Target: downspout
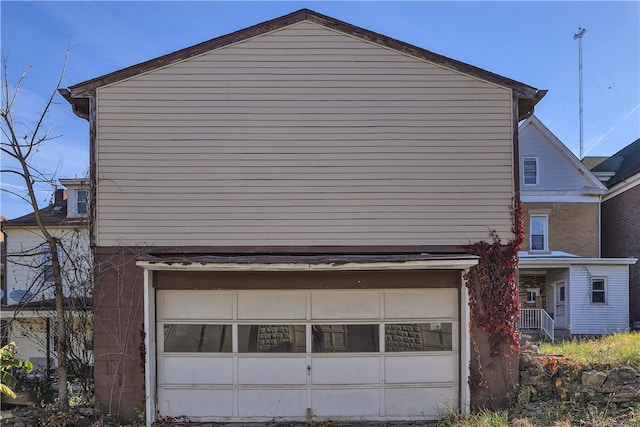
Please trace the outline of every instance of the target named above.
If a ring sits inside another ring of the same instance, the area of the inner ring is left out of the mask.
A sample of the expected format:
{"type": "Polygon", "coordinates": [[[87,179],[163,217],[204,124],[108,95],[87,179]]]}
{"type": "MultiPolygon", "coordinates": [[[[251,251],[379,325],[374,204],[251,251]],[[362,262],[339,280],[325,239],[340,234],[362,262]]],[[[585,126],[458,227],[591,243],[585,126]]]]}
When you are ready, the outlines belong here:
{"type": "Polygon", "coordinates": [[[602,240],[601,219],[602,221],[602,203],[603,195],[601,194],[599,195],[598,212],[598,258],[601,258],[602,256],[601,252],[602,240]]]}
{"type": "Polygon", "coordinates": [[[519,154],[519,134],[518,130],[519,116],[519,104],[516,97],[512,102],[512,114],[513,118],[512,123],[513,128],[512,133],[513,164],[513,180],[514,202],[520,202],[520,167],[519,154]]]}

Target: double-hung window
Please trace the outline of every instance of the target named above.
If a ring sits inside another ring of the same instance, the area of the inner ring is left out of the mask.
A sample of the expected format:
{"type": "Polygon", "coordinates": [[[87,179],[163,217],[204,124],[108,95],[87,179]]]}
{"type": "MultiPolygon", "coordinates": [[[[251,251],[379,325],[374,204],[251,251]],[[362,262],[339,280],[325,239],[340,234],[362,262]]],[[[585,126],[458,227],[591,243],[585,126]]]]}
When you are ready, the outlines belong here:
{"type": "Polygon", "coordinates": [[[531,304],[535,304],[536,302],[537,297],[540,293],[540,288],[528,288],[526,291],[526,303],[531,304]]]}
{"type": "Polygon", "coordinates": [[[523,181],[525,185],[538,185],[538,161],[536,157],[523,157],[523,181]]]}
{"type": "Polygon", "coordinates": [[[605,278],[591,278],[591,300],[592,304],[606,304],[606,282],[605,278]]]}
{"type": "Polygon", "coordinates": [[[548,251],[548,215],[530,215],[530,251],[548,251]]]}
{"type": "Polygon", "coordinates": [[[87,190],[77,190],[76,193],[76,202],[77,214],[81,216],[83,216],[87,214],[87,190]]]}

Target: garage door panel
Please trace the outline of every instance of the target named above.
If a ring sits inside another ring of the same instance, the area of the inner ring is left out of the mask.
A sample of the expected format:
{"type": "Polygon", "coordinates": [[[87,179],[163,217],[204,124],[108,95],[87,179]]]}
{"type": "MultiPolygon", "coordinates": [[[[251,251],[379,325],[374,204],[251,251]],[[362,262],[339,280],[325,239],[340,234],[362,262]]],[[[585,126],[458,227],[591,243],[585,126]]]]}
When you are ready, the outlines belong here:
{"type": "Polygon", "coordinates": [[[379,291],[311,291],[311,318],[315,320],[372,319],[380,319],[379,296],[379,291]]]}
{"type": "Polygon", "coordinates": [[[166,357],[159,358],[158,373],[158,382],[161,384],[194,384],[229,385],[233,384],[233,358],[207,357],[190,358],[180,357],[166,357]]]}
{"type": "Polygon", "coordinates": [[[158,312],[158,320],[182,320],[199,319],[222,320],[231,319],[233,314],[233,293],[230,291],[157,291],[158,302],[157,306],[158,312]]]}
{"type": "Polygon", "coordinates": [[[307,366],[306,357],[296,358],[287,357],[273,358],[245,358],[243,357],[238,359],[238,382],[242,385],[264,385],[268,384],[277,385],[306,385],[307,381],[307,366]]]}
{"type": "Polygon", "coordinates": [[[274,319],[285,320],[304,320],[306,317],[306,292],[295,292],[287,291],[283,292],[275,291],[263,292],[257,291],[255,292],[238,292],[238,319],[253,319],[270,320],[274,319]]]}
{"type": "Polygon", "coordinates": [[[265,389],[239,390],[239,416],[244,417],[267,417],[272,419],[279,417],[304,417],[306,414],[306,389],[291,389],[283,390],[265,389]]]}
{"type": "Polygon", "coordinates": [[[186,415],[191,418],[233,417],[233,390],[216,390],[196,389],[192,388],[182,389],[161,388],[158,392],[158,406],[159,412],[162,416],[175,417],[186,415]]]}
{"type": "Polygon", "coordinates": [[[387,384],[417,383],[440,382],[455,382],[458,370],[457,363],[457,358],[448,353],[444,355],[412,356],[385,356],[385,380],[387,384]]]}
{"type": "Polygon", "coordinates": [[[451,387],[434,388],[404,388],[390,389],[388,387],[385,391],[385,412],[387,416],[405,416],[409,414],[421,415],[427,418],[437,418],[442,414],[450,412],[451,408],[457,408],[458,404],[455,400],[455,389],[451,387]]]}
{"type": "Polygon", "coordinates": [[[460,389],[459,294],[458,289],[300,289],[246,289],[206,290],[156,290],[157,330],[157,408],[160,416],[186,416],[195,421],[251,422],[282,418],[303,421],[308,417],[307,407],[316,419],[340,418],[354,420],[435,419],[441,410],[457,409],[460,389]]]}
{"type": "Polygon", "coordinates": [[[378,389],[322,389],[322,390],[312,390],[313,412],[314,416],[325,417],[343,417],[356,416],[360,417],[373,416],[378,416],[380,412],[380,393],[378,389]]]}
{"type": "Polygon", "coordinates": [[[442,288],[444,289],[414,290],[389,290],[384,292],[385,304],[385,310],[384,315],[386,319],[424,318],[427,319],[457,319],[458,315],[457,298],[458,300],[458,290],[454,288],[442,288]]]}
{"type": "Polygon", "coordinates": [[[379,357],[346,357],[312,358],[311,370],[312,384],[380,384],[380,362],[379,357]]]}

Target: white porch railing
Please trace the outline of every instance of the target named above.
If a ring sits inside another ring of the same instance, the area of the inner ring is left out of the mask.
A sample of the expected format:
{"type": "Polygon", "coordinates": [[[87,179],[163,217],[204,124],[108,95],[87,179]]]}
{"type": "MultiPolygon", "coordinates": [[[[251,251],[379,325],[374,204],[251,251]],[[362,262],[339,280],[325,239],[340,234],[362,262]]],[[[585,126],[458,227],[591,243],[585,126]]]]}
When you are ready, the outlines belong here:
{"type": "Polygon", "coordinates": [[[543,309],[536,309],[523,308],[520,312],[519,329],[542,330],[550,340],[553,343],[555,339],[555,320],[543,309]]]}

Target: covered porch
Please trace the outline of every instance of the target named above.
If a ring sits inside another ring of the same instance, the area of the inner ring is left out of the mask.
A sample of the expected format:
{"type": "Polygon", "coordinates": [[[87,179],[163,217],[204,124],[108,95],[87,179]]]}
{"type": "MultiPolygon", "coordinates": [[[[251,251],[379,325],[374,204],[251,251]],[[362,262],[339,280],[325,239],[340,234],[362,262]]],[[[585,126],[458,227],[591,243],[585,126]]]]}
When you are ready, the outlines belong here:
{"type": "Polygon", "coordinates": [[[607,334],[629,330],[629,266],[638,260],[631,258],[584,258],[561,252],[538,253],[522,252],[520,256],[520,300],[521,308],[520,325],[521,333],[539,332],[541,338],[553,341],[574,335],[586,335],[607,334]]]}

